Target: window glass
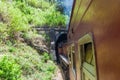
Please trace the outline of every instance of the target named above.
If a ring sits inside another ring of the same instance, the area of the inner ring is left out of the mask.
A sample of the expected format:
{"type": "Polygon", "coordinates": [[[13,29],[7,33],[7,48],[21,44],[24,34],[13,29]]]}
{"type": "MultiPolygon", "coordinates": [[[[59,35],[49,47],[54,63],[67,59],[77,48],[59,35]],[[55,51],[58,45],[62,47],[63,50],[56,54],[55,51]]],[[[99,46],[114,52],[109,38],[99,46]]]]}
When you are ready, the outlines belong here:
{"type": "Polygon", "coordinates": [[[92,43],[88,43],[80,45],[81,59],[82,64],[83,62],[87,62],[89,64],[94,66],[95,64],[94,58],[93,55],[92,43]]]}
{"type": "Polygon", "coordinates": [[[88,64],[92,64],[93,53],[92,48],[92,43],[86,43],[88,44],[84,44],[85,56],[85,62],[90,63],[88,64]]]}

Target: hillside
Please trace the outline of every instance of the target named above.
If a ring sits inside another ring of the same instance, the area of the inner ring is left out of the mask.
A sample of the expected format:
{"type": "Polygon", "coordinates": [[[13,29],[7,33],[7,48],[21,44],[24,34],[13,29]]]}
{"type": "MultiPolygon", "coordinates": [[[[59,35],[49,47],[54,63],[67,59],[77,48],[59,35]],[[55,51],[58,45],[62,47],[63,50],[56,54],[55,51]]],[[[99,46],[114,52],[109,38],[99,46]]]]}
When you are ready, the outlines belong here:
{"type": "Polygon", "coordinates": [[[43,26],[52,27],[60,26],[65,27],[66,23],[66,19],[67,17],[59,12],[56,8],[56,3],[51,3],[47,1],[43,0],[1,0],[0,3],[0,58],[0,80],[51,80],[56,69],[56,65],[52,62],[48,52],[43,50],[43,52],[35,51],[37,50],[33,47],[35,46],[31,46],[26,42],[32,42],[36,40],[36,39],[40,39],[39,45],[42,46],[44,45],[43,49],[47,43],[43,43],[46,42],[46,41],[44,36],[39,34],[38,36],[37,32],[31,27],[45,27],[43,26]],[[30,41],[25,41],[28,40],[30,41]]]}

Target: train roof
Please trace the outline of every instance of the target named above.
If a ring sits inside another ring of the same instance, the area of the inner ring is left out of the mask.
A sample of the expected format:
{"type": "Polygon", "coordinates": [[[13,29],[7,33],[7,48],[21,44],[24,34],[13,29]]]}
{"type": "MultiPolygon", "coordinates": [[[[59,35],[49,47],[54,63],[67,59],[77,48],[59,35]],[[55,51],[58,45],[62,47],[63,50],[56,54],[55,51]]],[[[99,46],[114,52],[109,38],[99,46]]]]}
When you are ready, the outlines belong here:
{"type": "Polygon", "coordinates": [[[71,14],[69,23],[68,28],[68,33],[69,31],[72,18],[75,5],[76,0],[73,0],[73,2],[71,14]]]}

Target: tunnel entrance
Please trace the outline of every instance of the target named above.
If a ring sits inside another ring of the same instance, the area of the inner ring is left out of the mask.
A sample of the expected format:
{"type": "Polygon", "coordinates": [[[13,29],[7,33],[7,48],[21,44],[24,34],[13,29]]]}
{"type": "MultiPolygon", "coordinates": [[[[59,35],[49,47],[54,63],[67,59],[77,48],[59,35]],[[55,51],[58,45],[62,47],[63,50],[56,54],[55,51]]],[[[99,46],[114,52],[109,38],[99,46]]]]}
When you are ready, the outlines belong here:
{"type": "MultiPolygon", "coordinates": [[[[59,64],[60,60],[59,62],[59,57],[58,48],[62,48],[62,45],[67,42],[67,33],[63,33],[61,34],[60,34],[56,40],[55,44],[55,48],[57,61],[59,64]]],[[[62,51],[61,50],[61,52],[62,52],[62,51]]]]}

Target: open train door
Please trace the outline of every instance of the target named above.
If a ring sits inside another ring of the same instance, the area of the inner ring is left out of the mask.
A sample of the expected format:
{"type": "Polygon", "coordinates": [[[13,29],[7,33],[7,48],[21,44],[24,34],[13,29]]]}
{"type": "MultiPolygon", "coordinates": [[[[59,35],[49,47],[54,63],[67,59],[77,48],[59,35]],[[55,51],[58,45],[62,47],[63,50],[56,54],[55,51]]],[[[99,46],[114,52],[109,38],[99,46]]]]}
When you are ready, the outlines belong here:
{"type": "Polygon", "coordinates": [[[88,34],[79,39],[79,46],[80,60],[81,63],[80,68],[81,72],[80,70],[81,74],[80,77],[81,75],[81,80],[97,80],[96,73],[95,57],[94,50],[93,42],[91,36],[88,34]]]}

